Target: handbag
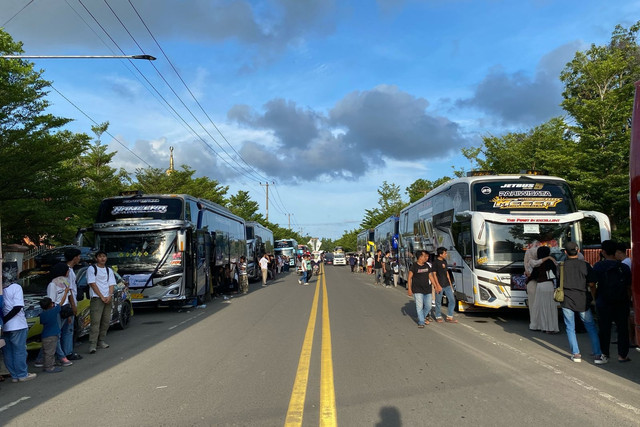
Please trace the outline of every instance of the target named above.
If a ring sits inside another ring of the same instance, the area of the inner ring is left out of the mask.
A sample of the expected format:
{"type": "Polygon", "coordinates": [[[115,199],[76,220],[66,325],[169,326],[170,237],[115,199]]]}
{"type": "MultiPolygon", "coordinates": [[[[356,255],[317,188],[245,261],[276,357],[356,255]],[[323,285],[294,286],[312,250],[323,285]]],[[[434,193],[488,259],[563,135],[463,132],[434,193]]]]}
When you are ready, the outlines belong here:
{"type": "Polygon", "coordinates": [[[61,306],[60,315],[61,319],[66,319],[74,315],[74,312],[70,304],[66,304],[61,306]]]}
{"type": "Polygon", "coordinates": [[[554,290],[554,295],[553,297],[556,302],[563,302],[564,298],[563,284],[564,280],[564,266],[562,263],[560,266],[560,278],[559,283],[560,281],[559,287],[554,290]]]}

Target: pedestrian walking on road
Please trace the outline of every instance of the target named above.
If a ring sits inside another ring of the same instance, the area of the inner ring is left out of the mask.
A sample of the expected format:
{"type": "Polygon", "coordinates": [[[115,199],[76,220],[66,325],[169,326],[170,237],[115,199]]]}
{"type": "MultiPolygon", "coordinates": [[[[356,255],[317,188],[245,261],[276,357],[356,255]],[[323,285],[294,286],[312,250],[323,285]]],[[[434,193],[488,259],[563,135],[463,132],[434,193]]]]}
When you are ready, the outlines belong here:
{"type": "Polygon", "coordinates": [[[427,317],[431,309],[432,295],[432,286],[429,278],[431,271],[431,267],[427,261],[428,257],[427,251],[418,250],[416,253],[417,261],[413,263],[409,272],[407,286],[409,297],[413,296],[416,307],[418,328],[423,328],[430,323],[427,317]]]}
{"type": "Polygon", "coordinates": [[[446,322],[451,323],[459,323],[453,316],[455,305],[455,299],[451,282],[448,270],[448,264],[446,259],[447,255],[447,250],[443,246],[436,249],[437,256],[434,261],[433,270],[431,273],[431,280],[436,291],[435,312],[435,318],[437,323],[442,323],[443,319],[441,313],[442,299],[445,294],[448,302],[446,322]]]}
{"type": "Polygon", "coordinates": [[[564,295],[564,299],[561,304],[571,355],[571,360],[575,362],[581,362],[582,358],[576,336],[575,327],[575,313],[579,315],[588,334],[591,344],[591,352],[594,356],[594,363],[599,364],[606,364],[608,359],[602,353],[596,325],[589,306],[595,295],[595,284],[597,277],[591,267],[586,261],[578,259],[579,248],[575,242],[567,242],[564,246],[567,258],[559,267],[564,295]]]}

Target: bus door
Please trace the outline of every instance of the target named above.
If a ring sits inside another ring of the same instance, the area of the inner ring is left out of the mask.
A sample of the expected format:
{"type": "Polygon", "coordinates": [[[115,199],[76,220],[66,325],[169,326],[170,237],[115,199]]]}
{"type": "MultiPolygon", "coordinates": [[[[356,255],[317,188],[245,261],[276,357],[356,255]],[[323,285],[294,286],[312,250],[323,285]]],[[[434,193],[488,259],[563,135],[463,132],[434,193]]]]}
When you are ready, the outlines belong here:
{"type": "Polygon", "coordinates": [[[196,296],[201,297],[206,297],[211,294],[209,282],[210,278],[209,271],[209,261],[211,257],[210,253],[211,243],[211,235],[205,230],[198,230],[196,233],[197,244],[196,242],[195,264],[194,268],[195,272],[195,280],[196,296]]]}
{"type": "Polygon", "coordinates": [[[457,299],[470,303],[474,303],[473,280],[472,270],[474,261],[472,250],[473,246],[470,221],[453,222],[451,229],[451,236],[455,250],[451,255],[455,254],[455,257],[450,264],[450,270],[454,278],[454,288],[457,299]]]}

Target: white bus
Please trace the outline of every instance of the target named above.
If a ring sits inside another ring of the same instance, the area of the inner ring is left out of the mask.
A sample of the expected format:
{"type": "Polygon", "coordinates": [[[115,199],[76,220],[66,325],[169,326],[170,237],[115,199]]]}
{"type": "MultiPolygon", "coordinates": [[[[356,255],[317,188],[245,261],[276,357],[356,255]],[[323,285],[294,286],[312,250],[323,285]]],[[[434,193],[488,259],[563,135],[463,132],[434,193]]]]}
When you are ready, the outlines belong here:
{"type": "MultiPolygon", "coordinates": [[[[119,274],[128,281],[133,304],[165,305],[203,302],[211,299],[212,293],[228,289],[228,270],[233,271],[240,257],[246,254],[245,221],[227,209],[212,202],[186,195],[154,194],[138,194],[106,198],[102,201],[92,230],[95,238],[94,247],[107,253],[109,265],[117,269],[119,274]]],[[[78,236],[80,240],[85,237],[83,233],[78,236]]]]}
{"type": "Polygon", "coordinates": [[[247,221],[245,227],[246,227],[247,255],[247,268],[248,278],[251,280],[258,280],[261,276],[259,265],[259,261],[263,253],[274,254],[274,240],[272,231],[257,222],[251,221],[247,221]]]}
{"type": "Polygon", "coordinates": [[[577,210],[572,194],[566,182],[560,178],[533,174],[513,175],[490,175],[467,176],[469,177],[454,179],[443,184],[401,211],[399,221],[400,246],[399,251],[401,279],[406,281],[414,252],[421,248],[433,254],[438,247],[446,247],[450,272],[454,282],[454,293],[460,310],[475,308],[528,307],[523,262],[526,249],[536,245],[539,240],[551,241],[552,253],[558,258],[562,257],[562,247],[566,241],[573,241],[581,246],[582,240],[580,221],[586,218],[593,218],[598,222],[602,241],[610,238],[610,224],[606,215],[598,212],[577,210]]]}
{"type": "Polygon", "coordinates": [[[276,255],[285,256],[289,258],[289,263],[290,267],[295,267],[296,263],[297,255],[298,244],[296,240],[292,239],[281,239],[275,241],[274,246],[275,247],[274,251],[276,255]]]}

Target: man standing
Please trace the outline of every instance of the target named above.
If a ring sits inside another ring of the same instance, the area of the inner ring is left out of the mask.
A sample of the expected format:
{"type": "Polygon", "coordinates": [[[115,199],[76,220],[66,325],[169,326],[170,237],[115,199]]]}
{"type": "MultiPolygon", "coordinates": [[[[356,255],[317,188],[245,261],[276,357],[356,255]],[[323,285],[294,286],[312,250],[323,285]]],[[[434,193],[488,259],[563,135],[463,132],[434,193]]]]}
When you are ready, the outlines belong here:
{"type": "Polygon", "coordinates": [[[3,347],[4,362],[12,378],[12,382],[22,382],[31,380],[35,378],[38,374],[28,372],[26,342],[28,327],[24,310],[24,300],[22,287],[17,283],[5,279],[3,282],[3,304],[2,308],[3,326],[3,337],[5,341],[5,347],[3,347]],[[5,288],[5,283],[10,283],[5,288]]]}
{"type": "Polygon", "coordinates": [[[429,278],[431,270],[431,266],[427,263],[428,257],[427,251],[418,250],[416,254],[417,260],[412,265],[408,275],[407,288],[409,297],[414,296],[417,314],[418,328],[422,328],[430,323],[426,318],[431,308],[432,292],[432,287],[429,278]]]}
{"type": "Polygon", "coordinates": [[[262,277],[262,285],[263,287],[267,286],[267,281],[269,269],[269,260],[265,252],[263,254],[260,260],[259,259],[259,264],[261,269],[262,277]]]}
{"type": "Polygon", "coordinates": [[[349,261],[351,272],[352,273],[354,273],[356,264],[357,262],[356,258],[352,253],[349,257],[349,261]]]}
{"type": "Polygon", "coordinates": [[[248,284],[247,265],[245,256],[241,256],[240,261],[238,265],[238,272],[240,292],[243,294],[248,294],[248,284]]]}
{"type": "Polygon", "coordinates": [[[382,250],[378,249],[375,256],[374,263],[375,285],[380,284],[380,279],[382,275],[383,271],[383,255],[382,250]]]}
{"type": "Polygon", "coordinates": [[[96,264],[87,268],[87,282],[90,288],[90,310],[91,322],[89,342],[90,347],[89,353],[94,354],[97,348],[107,349],[110,346],[104,341],[110,324],[112,307],[112,301],[115,285],[116,285],[114,272],[110,268],[106,266],[107,256],[104,251],[98,251],[95,256],[96,260],[96,264]]]}
{"type": "MultiPolygon", "coordinates": [[[[82,356],[74,352],[74,326],[75,312],[74,315],[63,321],[61,336],[61,347],[68,360],[78,360],[82,359],[82,356]]],[[[67,279],[69,283],[71,292],[71,298],[77,303],[77,288],[76,277],[74,269],[81,261],[81,251],[76,248],[71,248],[64,251],[65,261],[69,268],[67,279]]]]}
{"type": "Polygon", "coordinates": [[[390,251],[386,251],[385,255],[383,259],[383,271],[384,283],[386,288],[390,288],[391,286],[391,279],[392,275],[391,264],[392,258],[391,260],[391,255],[390,251]]]}
{"type": "Polygon", "coordinates": [[[453,316],[455,305],[455,299],[448,271],[448,265],[446,260],[447,252],[446,248],[442,247],[438,247],[436,252],[437,256],[434,262],[434,268],[431,274],[431,279],[434,285],[436,291],[435,312],[436,321],[439,323],[443,322],[441,312],[441,308],[443,295],[447,295],[448,305],[448,313],[445,320],[449,323],[459,323],[453,316]]]}
{"type": "Polygon", "coordinates": [[[598,286],[596,293],[596,306],[599,319],[599,336],[602,352],[608,359],[612,322],[616,324],[618,336],[618,362],[627,362],[631,360],[628,356],[629,346],[629,330],[628,319],[630,311],[631,273],[627,266],[615,258],[616,248],[616,242],[609,240],[602,242],[601,250],[604,260],[597,262],[593,268],[597,275],[598,286]]]}
{"type": "Polygon", "coordinates": [[[572,354],[571,360],[575,362],[581,362],[581,356],[575,332],[575,313],[578,313],[587,331],[590,340],[595,364],[607,364],[607,357],[602,354],[597,329],[589,306],[595,291],[595,282],[597,278],[590,265],[586,261],[578,259],[579,248],[575,242],[567,242],[564,246],[567,258],[560,268],[560,276],[563,283],[564,299],[561,304],[570,350],[572,354]]]}

